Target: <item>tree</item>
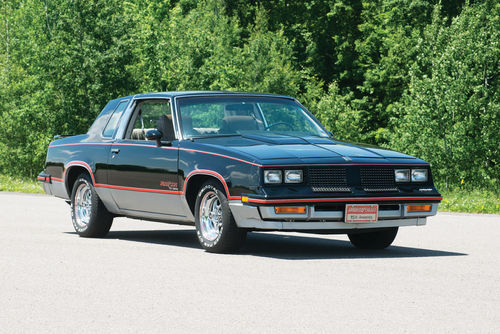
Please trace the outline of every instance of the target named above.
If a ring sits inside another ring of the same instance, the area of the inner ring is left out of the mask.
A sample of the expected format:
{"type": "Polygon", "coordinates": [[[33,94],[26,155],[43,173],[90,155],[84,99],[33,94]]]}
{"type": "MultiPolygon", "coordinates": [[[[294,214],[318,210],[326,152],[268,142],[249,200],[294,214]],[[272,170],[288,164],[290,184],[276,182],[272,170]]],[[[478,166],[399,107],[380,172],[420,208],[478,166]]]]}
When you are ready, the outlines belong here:
{"type": "Polygon", "coordinates": [[[479,184],[498,187],[498,175],[500,175],[500,160],[498,143],[500,142],[500,94],[499,79],[500,43],[500,6],[494,1],[485,1],[483,4],[466,5],[460,16],[453,20],[451,26],[447,27],[443,25],[440,18],[435,14],[433,24],[426,28],[425,35],[417,47],[421,50],[410,73],[410,84],[401,102],[397,104],[396,113],[391,122],[391,146],[395,148],[420,156],[432,162],[437,178],[456,185],[462,180],[475,185],[479,184]]]}

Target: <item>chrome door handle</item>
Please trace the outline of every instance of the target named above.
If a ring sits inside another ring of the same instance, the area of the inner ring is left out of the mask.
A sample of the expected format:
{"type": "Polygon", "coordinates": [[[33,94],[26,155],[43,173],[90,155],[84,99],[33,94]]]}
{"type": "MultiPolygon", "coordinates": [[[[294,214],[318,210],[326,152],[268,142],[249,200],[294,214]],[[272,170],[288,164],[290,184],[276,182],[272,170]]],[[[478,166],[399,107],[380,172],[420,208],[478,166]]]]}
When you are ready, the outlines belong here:
{"type": "Polygon", "coordinates": [[[110,150],[112,151],[111,152],[115,154],[118,154],[120,151],[120,149],[114,148],[110,150]]]}

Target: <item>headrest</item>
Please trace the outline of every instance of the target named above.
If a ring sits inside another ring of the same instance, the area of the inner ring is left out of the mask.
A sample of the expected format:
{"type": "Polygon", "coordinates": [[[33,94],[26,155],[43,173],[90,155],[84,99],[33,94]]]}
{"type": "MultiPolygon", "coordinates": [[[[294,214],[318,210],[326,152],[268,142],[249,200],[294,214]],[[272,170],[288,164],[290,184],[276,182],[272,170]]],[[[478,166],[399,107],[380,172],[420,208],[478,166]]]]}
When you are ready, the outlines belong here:
{"type": "Polygon", "coordinates": [[[257,130],[259,129],[258,125],[256,121],[253,117],[249,116],[227,116],[223,118],[222,123],[221,132],[230,133],[236,133],[240,131],[251,130],[257,130]]]}
{"type": "Polygon", "coordinates": [[[195,133],[195,131],[193,129],[192,118],[191,116],[183,115],[182,114],[181,118],[183,133],[188,136],[196,134],[195,133]]]}
{"type": "Polygon", "coordinates": [[[250,115],[253,111],[253,105],[249,104],[230,104],[225,106],[225,115],[228,116],[246,116],[250,115]]]}
{"type": "Polygon", "coordinates": [[[157,121],[157,128],[162,134],[162,139],[164,140],[171,141],[175,139],[175,135],[172,120],[172,116],[170,115],[162,115],[157,121]]]}

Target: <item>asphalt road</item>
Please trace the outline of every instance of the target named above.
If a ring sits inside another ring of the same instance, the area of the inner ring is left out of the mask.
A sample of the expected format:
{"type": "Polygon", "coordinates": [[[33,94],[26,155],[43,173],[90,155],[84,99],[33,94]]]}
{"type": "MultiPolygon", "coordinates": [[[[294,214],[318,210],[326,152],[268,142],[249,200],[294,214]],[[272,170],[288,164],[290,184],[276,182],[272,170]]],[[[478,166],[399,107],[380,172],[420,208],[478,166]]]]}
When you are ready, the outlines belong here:
{"type": "Polygon", "coordinates": [[[106,239],[80,239],[72,230],[68,205],[61,200],[47,196],[0,193],[0,331],[5,333],[162,332],[238,333],[242,332],[387,333],[401,332],[432,333],[454,332],[500,333],[500,215],[441,214],[430,219],[427,226],[401,228],[393,247],[383,251],[361,251],[352,247],[345,236],[324,236],[289,233],[251,233],[242,252],[236,255],[207,254],[199,247],[193,228],[118,218],[106,239]]]}

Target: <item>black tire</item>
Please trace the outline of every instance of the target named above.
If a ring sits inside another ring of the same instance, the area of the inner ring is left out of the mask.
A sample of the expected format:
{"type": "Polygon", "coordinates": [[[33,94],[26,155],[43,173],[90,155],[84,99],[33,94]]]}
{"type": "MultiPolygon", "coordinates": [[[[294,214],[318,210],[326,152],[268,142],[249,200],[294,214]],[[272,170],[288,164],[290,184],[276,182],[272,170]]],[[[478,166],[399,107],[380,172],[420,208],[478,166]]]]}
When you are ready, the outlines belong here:
{"type": "Polygon", "coordinates": [[[197,235],[199,241],[201,245],[206,251],[216,253],[224,253],[233,252],[239,249],[245,240],[247,232],[245,229],[238,228],[232,215],[226,195],[220,183],[210,180],[203,184],[196,198],[195,211],[195,220],[197,235]],[[203,223],[201,217],[203,213],[201,211],[202,204],[207,212],[207,208],[208,200],[215,207],[219,208],[217,215],[209,218],[207,215],[203,223]]]}
{"type": "Polygon", "coordinates": [[[71,214],[74,230],[82,237],[104,237],[110,230],[113,220],[113,215],[107,210],[97,194],[90,178],[88,174],[82,173],[78,177],[73,186],[71,197],[71,214]],[[84,196],[86,200],[80,201],[84,196]],[[81,205],[76,205],[78,200],[81,205]]]}
{"type": "Polygon", "coordinates": [[[396,236],[398,231],[398,227],[391,227],[393,228],[382,229],[379,231],[348,234],[349,239],[354,246],[360,249],[384,249],[391,245],[394,240],[396,236]]]}

